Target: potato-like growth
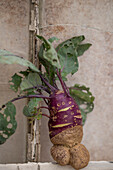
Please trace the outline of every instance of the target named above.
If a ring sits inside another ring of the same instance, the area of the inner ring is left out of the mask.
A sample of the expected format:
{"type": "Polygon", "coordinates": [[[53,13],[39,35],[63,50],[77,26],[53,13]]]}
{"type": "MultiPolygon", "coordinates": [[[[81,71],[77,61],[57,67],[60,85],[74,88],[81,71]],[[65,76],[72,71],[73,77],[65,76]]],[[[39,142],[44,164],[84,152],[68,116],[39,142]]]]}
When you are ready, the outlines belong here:
{"type": "Polygon", "coordinates": [[[73,147],[67,147],[63,145],[53,145],[51,149],[51,154],[54,160],[58,163],[63,166],[69,164],[75,169],[77,170],[83,168],[88,165],[88,164],[90,157],[89,153],[85,146],[82,144],[78,144],[73,147]]]}
{"type": "Polygon", "coordinates": [[[78,170],[79,169],[83,168],[88,165],[88,164],[90,157],[89,153],[85,146],[81,144],[77,144],[79,145],[76,145],[70,149],[70,165],[74,168],[78,170]]]}
{"type": "Polygon", "coordinates": [[[51,142],[54,144],[60,144],[70,147],[74,146],[76,144],[80,143],[82,139],[83,135],[83,127],[80,125],[70,128],[68,128],[58,134],[51,138],[51,142]]]}
{"type": "Polygon", "coordinates": [[[70,157],[69,148],[66,147],[62,145],[56,145],[52,146],[51,150],[51,154],[54,160],[58,162],[56,163],[58,163],[63,166],[69,164],[70,157]]]}

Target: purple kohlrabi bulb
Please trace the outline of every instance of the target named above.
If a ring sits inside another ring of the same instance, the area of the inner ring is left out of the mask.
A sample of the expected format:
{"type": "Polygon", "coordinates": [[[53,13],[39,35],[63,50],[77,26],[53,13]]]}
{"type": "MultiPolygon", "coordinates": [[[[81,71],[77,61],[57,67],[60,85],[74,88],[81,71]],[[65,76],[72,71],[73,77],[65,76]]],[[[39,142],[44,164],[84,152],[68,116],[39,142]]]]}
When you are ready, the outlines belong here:
{"type": "Polygon", "coordinates": [[[71,128],[80,125],[82,125],[82,119],[81,112],[78,106],[72,97],[68,96],[62,91],[59,90],[59,91],[53,93],[52,92],[50,96],[51,98],[49,102],[50,114],[50,119],[48,124],[49,128],[49,132],[50,138],[51,138],[63,131],[67,129],[67,128],[71,128]]]}

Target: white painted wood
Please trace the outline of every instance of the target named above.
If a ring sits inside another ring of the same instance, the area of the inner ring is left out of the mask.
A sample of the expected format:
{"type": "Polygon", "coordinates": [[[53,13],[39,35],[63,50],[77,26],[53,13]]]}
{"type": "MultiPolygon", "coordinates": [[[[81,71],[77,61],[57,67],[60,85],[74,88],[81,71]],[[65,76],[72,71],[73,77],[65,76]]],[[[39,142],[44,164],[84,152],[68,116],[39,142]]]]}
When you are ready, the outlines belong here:
{"type": "MultiPolygon", "coordinates": [[[[72,168],[72,167],[68,165],[69,166],[61,166],[55,163],[47,163],[49,162],[41,163],[37,163],[29,162],[31,163],[21,164],[0,164],[0,170],[74,170],[74,168],[72,168]]],[[[110,163],[106,161],[90,161],[89,165],[85,168],[82,169],[84,170],[113,170],[113,163],[110,163]]]]}
{"type": "MultiPolygon", "coordinates": [[[[95,162],[97,161],[91,161],[87,167],[83,168],[83,170],[113,170],[113,163],[110,163],[106,161],[101,161],[95,162]]],[[[39,163],[40,169],[41,170],[74,170],[74,168],[72,168],[72,167],[68,165],[69,166],[61,166],[55,163],[39,163]]]]}

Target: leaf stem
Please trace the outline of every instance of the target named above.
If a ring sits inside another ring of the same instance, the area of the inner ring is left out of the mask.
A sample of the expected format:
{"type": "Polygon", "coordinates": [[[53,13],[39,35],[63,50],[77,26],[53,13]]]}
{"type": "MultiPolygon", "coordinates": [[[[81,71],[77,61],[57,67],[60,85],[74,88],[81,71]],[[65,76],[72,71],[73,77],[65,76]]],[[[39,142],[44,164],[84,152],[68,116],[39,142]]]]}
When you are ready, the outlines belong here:
{"type": "Polygon", "coordinates": [[[69,96],[70,96],[69,92],[69,88],[67,87],[65,81],[64,84],[69,96]]]}
{"type": "MultiPolygon", "coordinates": [[[[48,100],[47,102],[45,98],[43,98],[44,102],[48,105],[48,100]]],[[[39,91],[40,95],[42,95],[42,93],[43,92],[39,91]]]]}
{"type": "Polygon", "coordinates": [[[29,98],[42,98],[49,99],[51,98],[43,95],[30,95],[28,96],[21,96],[13,99],[9,102],[13,102],[20,99],[29,98]]]}
{"type": "Polygon", "coordinates": [[[42,106],[38,108],[37,111],[42,108],[44,108],[50,110],[49,107],[43,106],[42,106]]]}
{"type": "Polygon", "coordinates": [[[52,91],[56,91],[57,89],[50,84],[49,83],[49,82],[44,79],[46,78],[42,78],[44,77],[40,74],[39,75],[41,79],[52,91]]]}
{"type": "Polygon", "coordinates": [[[8,102],[14,102],[21,99],[28,98],[37,98],[50,99],[52,97],[48,97],[43,95],[30,95],[28,96],[23,96],[17,97],[7,102],[6,104],[2,105],[2,107],[0,109],[1,110],[5,107],[8,102]]]}
{"type": "Polygon", "coordinates": [[[39,86],[32,86],[34,87],[23,89],[25,90],[36,89],[39,90],[37,89],[43,90],[50,94],[50,92],[47,87],[45,87],[41,85],[39,86]]]}
{"type": "MultiPolygon", "coordinates": [[[[39,109],[44,108],[49,110],[49,107],[43,106],[39,107],[37,110],[37,114],[36,112],[35,117],[38,116],[39,112],[38,114],[39,109]]],[[[46,114],[42,114],[40,115],[45,116],[49,118],[51,117],[46,114]]]]}
{"type": "Polygon", "coordinates": [[[45,117],[49,118],[51,117],[45,114],[42,114],[42,116],[47,116],[45,117]]]}
{"type": "MultiPolygon", "coordinates": [[[[66,85],[63,81],[61,77],[61,75],[58,70],[57,68],[57,75],[59,79],[61,84],[64,91],[67,96],[70,96],[68,92],[67,91],[67,86],[66,85]]],[[[60,69],[60,71],[61,71],[61,70],[60,69]]]]}

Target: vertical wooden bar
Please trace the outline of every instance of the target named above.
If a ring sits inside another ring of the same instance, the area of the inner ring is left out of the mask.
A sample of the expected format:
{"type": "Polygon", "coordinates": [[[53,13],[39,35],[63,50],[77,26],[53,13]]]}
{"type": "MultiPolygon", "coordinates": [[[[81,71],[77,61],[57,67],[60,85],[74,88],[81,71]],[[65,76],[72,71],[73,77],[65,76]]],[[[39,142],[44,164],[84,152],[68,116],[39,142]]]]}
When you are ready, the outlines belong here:
{"type": "MultiPolygon", "coordinates": [[[[39,66],[38,55],[39,43],[37,39],[36,38],[36,34],[39,34],[39,28],[38,30],[39,20],[39,4],[38,0],[31,0],[30,3],[30,19],[29,32],[30,36],[29,47],[29,56],[30,56],[29,60],[33,62],[38,68],[39,66]]],[[[27,156],[27,161],[38,162],[40,161],[40,146],[41,148],[40,141],[40,130],[41,122],[42,121],[34,119],[36,120],[28,121],[28,139],[27,156]]]]}

